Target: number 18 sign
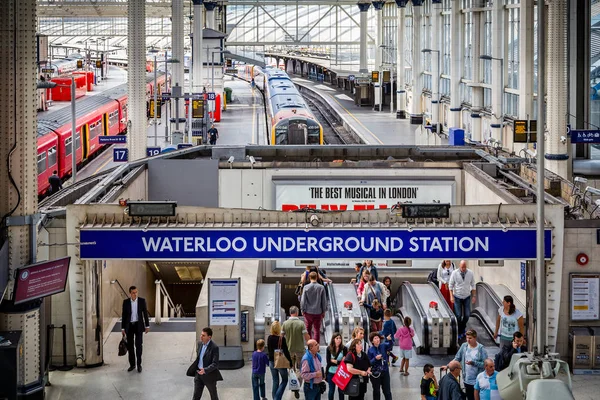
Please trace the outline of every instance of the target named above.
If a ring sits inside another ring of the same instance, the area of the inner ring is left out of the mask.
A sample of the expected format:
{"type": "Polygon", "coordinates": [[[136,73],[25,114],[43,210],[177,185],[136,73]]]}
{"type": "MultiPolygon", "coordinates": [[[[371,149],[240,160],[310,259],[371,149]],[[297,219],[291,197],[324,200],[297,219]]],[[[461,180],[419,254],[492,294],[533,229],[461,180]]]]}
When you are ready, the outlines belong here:
{"type": "Polygon", "coordinates": [[[126,148],[113,148],[113,161],[116,162],[127,162],[128,160],[128,149],[126,148]]]}

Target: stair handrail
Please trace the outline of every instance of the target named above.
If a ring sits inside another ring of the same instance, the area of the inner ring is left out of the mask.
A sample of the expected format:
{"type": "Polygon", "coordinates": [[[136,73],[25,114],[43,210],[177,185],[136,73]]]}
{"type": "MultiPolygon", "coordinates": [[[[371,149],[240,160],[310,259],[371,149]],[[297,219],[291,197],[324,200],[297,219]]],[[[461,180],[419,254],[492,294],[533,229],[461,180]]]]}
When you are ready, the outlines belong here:
{"type": "Polygon", "coordinates": [[[123,287],[119,281],[120,280],[116,279],[110,281],[111,284],[115,284],[116,283],[120,289],[122,294],[124,295],[124,299],[130,298],[127,292],[123,287]]]}
{"type": "Polygon", "coordinates": [[[175,305],[173,301],[167,291],[161,279],[155,281],[156,286],[155,307],[155,324],[160,325],[162,322],[162,315],[164,310],[164,317],[174,317],[179,318],[186,315],[181,304],[175,305]],[[163,301],[161,307],[161,296],[163,301]]]}

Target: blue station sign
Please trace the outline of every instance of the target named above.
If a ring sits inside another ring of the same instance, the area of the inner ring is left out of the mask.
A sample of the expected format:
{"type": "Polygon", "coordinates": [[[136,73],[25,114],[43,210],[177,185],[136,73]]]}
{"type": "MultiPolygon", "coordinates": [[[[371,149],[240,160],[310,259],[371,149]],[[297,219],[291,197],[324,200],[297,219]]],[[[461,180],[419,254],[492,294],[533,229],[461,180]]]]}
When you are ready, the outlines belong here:
{"type": "Polygon", "coordinates": [[[127,136],[121,135],[117,136],[99,136],[99,144],[110,144],[127,143],[127,136]]]}
{"type": "Polygon", "coordinates": [[[600,130],[575,130],[571,129],[570,131],[571,139],[571,143],[600,143],[600,130]]]}
{"type": "MultiPolygon", "coordinates": [[[[536,229],[510,229],[506,231],[497,229],[399,230],[325,230],[313,229],[309,231],[284,229],[260,230],[204,229],[174,230],[150,229],[146,230],[82,229],[80,239],[87,244],[80,247],[80,259],[190,260],[231,259],[362,259],[366,258],[401,259],[536,259],[536,229]]],[[[552,230],[545,230],[545,258],[551,258],[552,230]]]]}

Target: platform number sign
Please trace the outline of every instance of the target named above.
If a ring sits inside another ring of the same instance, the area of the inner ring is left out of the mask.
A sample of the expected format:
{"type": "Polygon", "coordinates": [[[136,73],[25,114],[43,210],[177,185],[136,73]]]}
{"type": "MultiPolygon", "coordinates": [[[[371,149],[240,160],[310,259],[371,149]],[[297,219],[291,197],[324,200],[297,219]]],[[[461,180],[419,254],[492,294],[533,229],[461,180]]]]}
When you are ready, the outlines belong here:
{"type": "Polygon", "coordinates": [[[161,152],[161,148],[159,147],[148,147],[146,151],[147,158],[148,157],[153,157],[160,154],[161,152]]]}
{"type": "Polygon", "coordinates": [[[210,92],[208,93],[207,94],[207,99],[210,100],[214,100],[212,101],[216,100],[216,93],[214,92],[210,92]]]}
{"type": "Polygon", "coordinates": [[[114,148],[113,151],[113,161],[116,162],[127,162],[128,160],[128,149],[126,148],[114,148]]]}

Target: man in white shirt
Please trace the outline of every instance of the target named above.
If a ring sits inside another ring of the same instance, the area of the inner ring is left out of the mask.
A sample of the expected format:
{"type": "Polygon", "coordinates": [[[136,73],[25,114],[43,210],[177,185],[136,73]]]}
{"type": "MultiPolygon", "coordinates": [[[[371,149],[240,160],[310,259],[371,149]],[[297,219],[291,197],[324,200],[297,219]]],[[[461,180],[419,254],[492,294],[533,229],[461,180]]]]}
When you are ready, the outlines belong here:
{"type": "Polygon", "coordinates": [[[145,298],[138,297],[138,289],[134,286],[130,286],[129,291],[131,298],[123,301],[122,312],[122,334],[127,337],[127,345],[130,365],[128,372],[136,368],[136,360],[138,372],[142,373],[142,367],[141,363],[143,339],[141,334],[149,332],[149,315],[147,309],[145,298]],[[135,352],[134,350],[135,343],[135,352]]]}
{"type": "Polygon", "coordinates": [[[471,310],[471,302],[475,303],[476,297],[474,273],[467,268],[467,263],[465,260],[461,260],[459,268],[452,273],[449,283],[450,296],[451,300],[454,304],[454,310],[457,320],[458,326],[459,340],[465,337],[466,326],[470,316],[471,310]]]}

